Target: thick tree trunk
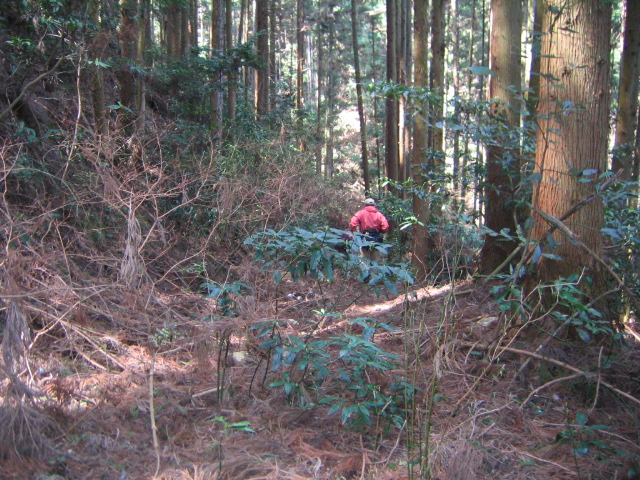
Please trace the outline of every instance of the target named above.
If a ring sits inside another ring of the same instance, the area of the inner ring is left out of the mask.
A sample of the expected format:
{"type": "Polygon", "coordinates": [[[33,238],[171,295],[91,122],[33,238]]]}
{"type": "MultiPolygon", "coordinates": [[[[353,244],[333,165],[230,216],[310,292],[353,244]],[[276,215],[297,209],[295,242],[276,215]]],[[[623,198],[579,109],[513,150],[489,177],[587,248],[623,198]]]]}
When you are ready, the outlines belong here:
{"type": "MultiPolygon", "coordinates": [[[[514,191],[519,182],[519,143],[512,133],[519,130],[520,118],[521,55],[522,9],[520,2],[505,0],[491,0],[490,68],[494,72],[489,81],[489,94],[492,104],[492,114],[496,128],[493,145],[489,145],[487,163],[485,225],[494,232],[508,231],[511,236],[516,234],[514,191]]],[[[507,239],[502,236],[486,235],[484,245],[481,251],[481,273],[490,274],[501,264],[517,246],[517,241],[507,239]]]]}
{"type": "Polygon", "coordinates": [[[577,2],[567,2],[563,0],[548,0],[542,21],[541,68],[540,102],[538,107],[539,125],[535,171],[542,177],[535,189],[533,201],[534,212],[533,240],[539,241],[542,255],[534,255],[534,267],[538,280],[552,280],[578,273],[587,268],[592,276],[598,276],[598,265],[593,256],[602,252],[601,228],[604,220],[602,201],[591,201],[565,220],[564,224],[575,236],[578,242],[572,241],[558,230],[551,236],[546,235],[553,217],[559,218],[573,206],[595,191],[597,175],[607,170],[607,148],[609,107],[611,3],[598,0],[584,0],[577,2]],[[548,258],[543,254],[559,256],[559,260],[548,258]]]}
{"type": "MultiPolygon", "coordinates": [[[[412,174],[414,185],[416,190],[413,195],[413,213],[419,223],[413,225],[413,237],[412,264],[417,269],[417,280],[423,280],[427,274],[427,263],[429,251],[429,237],[428,233],[429,215],[429,206],[428,197],[424,194],[428,188],[425,176],[428,163],[428,127],[426,105],[417,105],[417,110],[414,116],[412,174]]],[[[417,89],[426,88],[428,84],[428,53],[427,49],[429,32],[429,0],[414,0],[414,84],[417,89]]]]}

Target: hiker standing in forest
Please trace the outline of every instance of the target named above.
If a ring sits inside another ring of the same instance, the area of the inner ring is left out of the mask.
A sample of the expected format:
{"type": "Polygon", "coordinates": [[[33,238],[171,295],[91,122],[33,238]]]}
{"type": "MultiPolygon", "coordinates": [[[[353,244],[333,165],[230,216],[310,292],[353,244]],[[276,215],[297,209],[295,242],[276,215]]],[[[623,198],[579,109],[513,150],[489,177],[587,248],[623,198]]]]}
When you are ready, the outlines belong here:
{"type": "MultiPolygon", "coordinates": [[[[350,229],[353,233],[359,231],[363,236],[365,241],[373,243],[382,243],[383,239],[383,235],[389,231],[389,224],[385,216],[377,210],[374,198],[366,198],[364,202],[364,208],[355,213],[350,222],[350,229]]],[[[380,251],[373,245],[361,246],[361,256],[370,260],[378,262],[380,259],[380,251]]]]}

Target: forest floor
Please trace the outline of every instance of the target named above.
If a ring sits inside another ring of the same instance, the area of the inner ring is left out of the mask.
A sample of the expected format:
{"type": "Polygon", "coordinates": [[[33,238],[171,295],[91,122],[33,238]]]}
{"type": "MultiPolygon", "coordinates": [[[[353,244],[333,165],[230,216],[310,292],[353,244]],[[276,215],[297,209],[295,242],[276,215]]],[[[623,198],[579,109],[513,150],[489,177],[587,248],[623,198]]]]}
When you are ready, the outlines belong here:
{"type": "MultiPolygon", "coordinates": [[[[45,310],[26,306],[35,325],[30,354],[32,386],[43,395],[41,412],[16,404],[15,410],[0,412],[3,419],[22,424],[22,437],[0,457],[1,479],[173,479],[196,480],[219,479],[362,479],[395,480],[415,478],[450,479],[636,479],[640,457],[638,408],[640,345],[630,336],[626,348],[565,348],[551,343],[540,353],[554,362],[525,355],[537,347],[535,338],[528,344],[502,331],[504,325],[490,295],[490,285],[468,280],[436,287],[416,286],[398,295],[372,291],[363,284],[338,278],[332,285],[281,283],[277,288],[252,264],[235,274],[254,289],[251,294],[232,298],[238,317],[220,317],[217,301],[179,288],[152,289],[127,292],[120,288],[93,288],[89,294],[59,288],[57,297],[42,298],[42,303],[73,305],[66,316],[50,318],[45,310]],[[382,350],[397,356],[392,370],[365,369],[366,383],[387,394],[386,405],[377,408],[370,424],[356,421],[357,411],[344,422],[339,409],[333,413],[321,398],[356,398],[335,382],[340,354],[327,347],[330,374],[318,390],[299,379],[312,368],[274,368],[274,351],[262,346],[273,335],[260,336],[264,322],[277,320],[280,338],[294,335],[308,343],[341,338],[363,338],[364,329],[358,318],[372,318],[378,326],[371,340],[382,350]],[[405,380],[419,388],[409,402],[401,393],[391,393],[394,381],[405,380]],[[28,437],[37,444],[40,432],[47,433],[40,446],[51,450],[44,458],[30,455],[28,437]],[[286,394],[284,387],[271,385],[286,371],[293,389],[286,394]],[[602,375],[582,375],[570,369],[589,370],[609,362],[602,375]],[[389,421],[405,411],[405,423],[389,421]]],[[[46,279],[32,277],[32,288],[46,279]]]]}

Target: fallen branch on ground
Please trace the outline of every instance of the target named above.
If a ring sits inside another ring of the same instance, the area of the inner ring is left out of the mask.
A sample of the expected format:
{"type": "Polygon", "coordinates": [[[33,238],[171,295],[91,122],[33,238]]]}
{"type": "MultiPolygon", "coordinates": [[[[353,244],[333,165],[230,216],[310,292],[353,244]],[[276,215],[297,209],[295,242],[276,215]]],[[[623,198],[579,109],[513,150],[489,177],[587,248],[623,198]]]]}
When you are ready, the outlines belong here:
{"type": "MultiPolygon", "coordinates": [[[[532,352],[526,350],[518,349],[511,347],[501,347],[501,350],[530,357],[556,365],[588,378],[598,376],[598,374],[581,370],[567,363],[532,352]]],[[[599,380],[600,384],[608,388],[619,395],[639,405],[640,405],[640,399],[637,398],[619,389],[605,381],[599,380]]],[[[474,348],[485,350],[490,350],[492,346],[472,342],[460,341],[454,341],[453,342],[463,347],[474,348]]],[[[525,403],[522,404],[522,408],[525,404],[525,403]]]]}

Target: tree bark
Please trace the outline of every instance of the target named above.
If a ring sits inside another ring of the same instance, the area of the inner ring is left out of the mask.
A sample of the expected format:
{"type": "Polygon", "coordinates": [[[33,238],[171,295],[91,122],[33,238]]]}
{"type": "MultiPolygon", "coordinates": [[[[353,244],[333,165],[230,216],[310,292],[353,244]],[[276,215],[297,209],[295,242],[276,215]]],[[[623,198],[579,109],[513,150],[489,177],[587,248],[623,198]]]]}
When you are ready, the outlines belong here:
{"type": "Polygon", "coordinates": [[[316,27],[316,44],[318,61],[317,74],[318,79],[317,84],[317,104],[316,108],[317,114],[316,131],[317,143],[316,152],[315,171],[318,176],[322,174],[322,158],[324,139],[324,128],[325,122],[324,120],[326,113],[324,106],[325,95],[324,90],[325,62],[323,38],[325,34],[326,26],[326,15],[323,13],[316,27]]]}
{"type": "MultiPolygon", "coordinates": [[[[213,57],[221,52],[222,48],[221,27],[221,23],[223,11],[223,0],[211,0],[211,13],[210,36],[210,55],[213,57]]],[[[220,106],[221,108],[220,96],[220,92],[217,87],[220,83],[220,72],[214,72],[211,81],[210,105],[211,109],[210,120],[210,124],[212,129],[216,130],[220,128],[221,123],[220,106]]]]}
{"type": "Polygon", "coordinates": [[[268,97],[269,91],[268,87],[269,83],[269,72],[268,68],[269,62],[268,23],[268,0],[256,0],[255,23],[255,31],[258,36],[257,43],[257,55],[264,67],[255,70],[255,103],[256,115],[258,119],[263,118],[268,112],[269,106],[268,97]]]}
{"type": "MultiPolygon", "coordinates": [[[[429,205],[428,198],[425,194],[428,186],[425,175],[428,163],[428,127],[426,105],[418,104],[414,118],[413,141],[412,176],[414,184],[413,205],[413,213],[418,223],[413,226],[413,236],[412,263],[417,271],[416,277],[419,281],[424,280],[427,274],[427,263],[429,252],[429,237],[428,233],[429,215],[429,205]]],[[[414,0],[414,86],[419,89],[428,87],[428,56],[429,16],[429,0],[414,0]]]]}
{"type": "Polygon", "coordinates": [[[593,253],[588,253],[556,230],[552,237],[543,238],[549,225],[543,218],[549,215],[559,219],[572,205],[596,191],[596,176],[607,169],[607,146],[609,106],[611,8],[609,1],[587,0],[567,3],[563,0],[547,0],[542,21],[540,101],[538,105],[539,129],[537,143],[535,172],[542,178],[533,193],[534,223],[531,234],[533,240],[540,242],[541,252],[559,256],[558,260],[535,254],[535,278],[544,282],[580,273],[584,267],[598,282],[598,264],[594,258],[602,252],[602,237],[601,230],[604,220],[603,204],[599,199],[591,202],[566,219],[563,224],[593,253]]]}
{"type": "MultiPolygon", "coordinates": [[[[386,174],[389,179],[395,181],[399,180],[398,163],[399,152],[398,147],[399,140],[398,135],[398,100],[392,95],[387,95],[386,100],[385,145],[385,152],[386,174]]],[[[398,34],[397,30],[398,0],[387,0],[387,56],[386,61],[387,77],[387,81],[391,86],[396,85],[398,80],[397,69],[397,50],[398,34]]]]}
{"type": "MultiPolygon", "coordinates": [[[[92,103],[95,129],[97,134],[103,136],[107,135],[108,131],[108,127],[106,115],[106,105],[104,77],[100,66],[94,63],[90,68],[90,77],[92,96],[92,103]]],[[[103,60],[108,40],[100,21],[100,0],[92,0],[89,5],[89,17],[92,24],[97,28],[97,32],[93,35],[91,46],[89,50],[89,58],[94,61],[99,61],[103,60]]]]}
{"type": "Polygon", "coordinates": [[[366,121],[364,110],[364,106],[362,88],[362,82],[360,64],[358,34],[358,24],[356,0],[351,0],[351,15],[352,37],[354,60],[354,65],[356,86],[357,104],[359,118],[361,147],[361,160],[363,180],[364,184],[365,196],[371,195],[369,169],[368,144],[367,140],[366,121]]]}
{"type": "Polygon", "coordinates": [[[637,154],[634,147],[634,137],[638,122],[638,97],[640,74],[640,2],[636,0],[627,0],[624,32],[624,36],[620,70],[620,81],[618,99],[618,113],[616,121],[615,140],[616,151],[613,157],[613,171],[623,170],[621,180],[630,181],[632,177],[634,158],[637,154]]]}
{"type": "MultiPolygon", "coordinates": [[[[231,66],[228,75],[227,98],[227,105],[226,103],[228,121],[233,122],[236,117],[237,89],[237,71],[235,66],[231,66]]],[[[225,0],[225,48],[228,56],[231,55],[231,51],[233,47],[233,36],[232,7],[232,0],[225,0]]]]}
{"type": "Polygon", "coordinates": [[[278,76],[279,72],[276,61],[276,42],[278,29],[278,25],[277,21],[278,17],[277,12],[279,8],[278,4],[278,0],[270,0],[269,9],[269,71],[270,75],[269,88],[269,99],[270,97],[269,108],[271,112],[277,108],[277,94],[278,76]]]}
{"type": "MultiPolygon", "coordinates": [[[[494,232],[508,231],[509,235],[515,236],[516,231],[514,191],[519,182],[519,142],[512,132],[519,132],[520,120],[521,55],[521,40],[523,13],[520,1],[500,0],[491,0],[490,67],[493,73],[489,81],[489,94],[492,104],[490,113],[493,117],[496,133],[492,144],[488,147],[486,183],[485,225],[494,232]]],[[[486,235],[484,245],[480,253],[481,273],[490,274],[505,260],[518,245],[518,241],[499,236],[486,235]]]]}

